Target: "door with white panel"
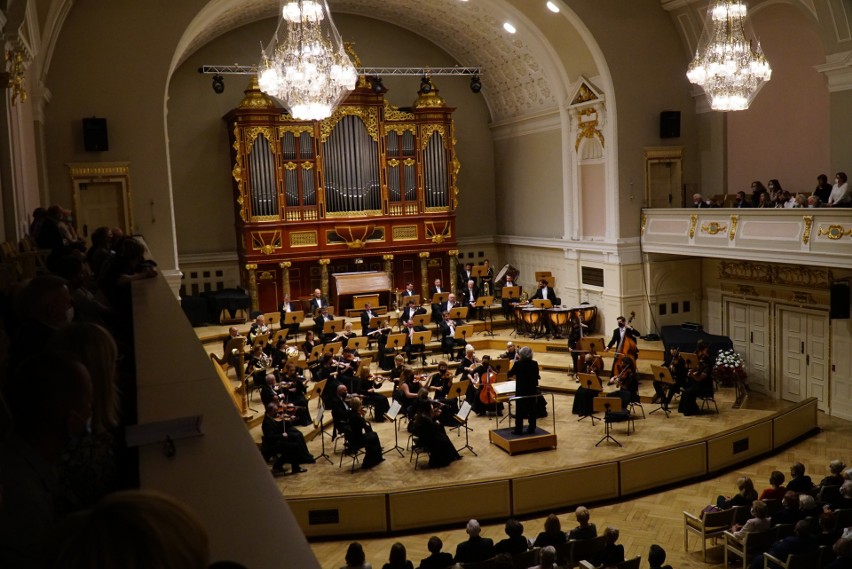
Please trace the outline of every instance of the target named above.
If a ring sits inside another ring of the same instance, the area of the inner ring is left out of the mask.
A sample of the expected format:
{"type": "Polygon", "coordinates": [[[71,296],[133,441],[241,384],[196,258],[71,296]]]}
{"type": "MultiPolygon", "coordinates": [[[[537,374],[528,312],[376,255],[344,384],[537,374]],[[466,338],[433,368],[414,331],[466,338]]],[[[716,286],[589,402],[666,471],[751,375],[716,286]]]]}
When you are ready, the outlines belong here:
{"type": "Polygon", "coordinates": [[[770,392],[769,318],[769,308],[767,303],[732,300],[727,300],[726,308],[727,335],[732,339],[734,349],[743,357],[748,378],[749,389],[766,394],[770,392]]]}
{"type": "Polygon", "coordinates": [[[781,387],[781,397],[786,400],[797,402],[809,397],[817,397],[819,409],[826,411],[829,403],[828,396],[829,324],[826,313],[779,307],[779,352],[781,387]]]}

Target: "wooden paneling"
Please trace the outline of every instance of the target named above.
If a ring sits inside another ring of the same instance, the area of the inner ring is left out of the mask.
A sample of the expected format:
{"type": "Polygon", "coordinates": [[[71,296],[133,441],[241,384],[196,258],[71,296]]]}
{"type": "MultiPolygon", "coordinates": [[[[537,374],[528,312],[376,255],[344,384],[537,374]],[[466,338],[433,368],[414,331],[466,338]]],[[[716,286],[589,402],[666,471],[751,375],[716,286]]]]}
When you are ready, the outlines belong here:
{"type": "Polygon", "coordinates": [[[352,535],[370,533],[382,533],[387,532],[386,497],[383,493],[370,495],[300,499],[288,499],[288,503],[297,521],[307,537],[338,535],[352,535]]]}
{"type": "Polygon", "coordinates": [[[735,464],[743,462],[748,459],[763,454],[772,450],[772,420],[765,420],[745,428],[708,440],[708,472],[714,472],[735,464]]]}
{"type": "Polygon", "coordinates": [[[794,409],[782,414],[773,419],[773,434],[774,445],[776,448],[785,444],[796,438],[809,432],[818,427],[818,402],[816,398],[810,398],[798,404],[794,409]]]}
{"type": "Polygon", "coordinates": [[[618,462],[613,462],[584,468],[579,468],[553,473],[519,478],[512,481],[512,508],[515,515],[559,509],[574,505],[614,498],[618,496],[618,462]]]}
{"type": "Polygon", "coordinates": [[[682,446],[627,459],[621,461],[620,474],[621,495],[626,495],[705,475],[707,468],[707,457],[706,444],[702,442],[695,444],[682,446]],[[659,468],[661,464],[666,464],[665,468],[659,468]]]}
{"type": "Polygon", "coordinates": [[[390,526],[391,531],[438,525],[463,523],[472,518],[479,520],[505,518],[510,515],[510,500],[509,496],[510,484],[508,480],[483,483],[457,485],[450,478],[444,487],[419,491],[390,494],[389,500],[390,526]]]}

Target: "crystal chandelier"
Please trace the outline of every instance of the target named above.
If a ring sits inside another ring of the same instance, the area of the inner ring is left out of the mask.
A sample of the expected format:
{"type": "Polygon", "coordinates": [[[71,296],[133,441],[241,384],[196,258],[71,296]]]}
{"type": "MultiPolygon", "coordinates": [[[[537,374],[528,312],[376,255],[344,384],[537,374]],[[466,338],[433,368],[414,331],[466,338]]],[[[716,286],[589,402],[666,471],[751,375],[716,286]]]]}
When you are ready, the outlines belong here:
{"type": "Polygon", "coordinates": [[[736,0],[715,0],[709,9],[705,21],[705,27],[694,58],[690,64],[687,73],[689,81],[703,88],[713,110],[724,111],[746,110],[764,83],[770,80],[771,70],[758,41],[754,41],[754,49],[751,40],[746,37],[746,22],[747,8],[744,2],[736,0]]]}
{"type": "Polygon", "coordinates": [[[258,70],[258,82],[261,90],[282,102],[296,120],[319,120],[329,117],[335,107],[355,86],[357,79],[357,72],[345,51],[339,34],[332,21],[326,0],[284,0],[281,4],[281,14],[275,34],[263,54],[258,70]]]}

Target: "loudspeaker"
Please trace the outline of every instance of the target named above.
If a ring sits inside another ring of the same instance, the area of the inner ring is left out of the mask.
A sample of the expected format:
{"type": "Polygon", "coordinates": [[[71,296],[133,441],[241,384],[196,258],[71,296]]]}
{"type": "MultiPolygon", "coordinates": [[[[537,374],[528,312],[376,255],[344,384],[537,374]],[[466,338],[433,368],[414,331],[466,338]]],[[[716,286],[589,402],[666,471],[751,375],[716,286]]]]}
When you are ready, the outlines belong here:
{"type": "Polygon", "coordinates": [[[660,138],[676,138],[680,137],[680,111],[662,111],[660,114],[660,138]]]}
{"type": "Polygon", "coordinates": [[[697,332],[703,331],[703,327],[701,323],[685,322],[681,324],[681,329],[686,330],[697,332]]]}
{"type": "Polygon", "coordinates": [[[850,284],[846,282],[839,282],[830,284],[830,319],[850,319],[850,284]]]}
{"type": "Polygon", "coordinates": [[[86,152],[102,152],[109,150],[108,141],[107,122],[105,118],[97,118],[94,117],[82,119],[83,127],[84,147],[86,152]]]}

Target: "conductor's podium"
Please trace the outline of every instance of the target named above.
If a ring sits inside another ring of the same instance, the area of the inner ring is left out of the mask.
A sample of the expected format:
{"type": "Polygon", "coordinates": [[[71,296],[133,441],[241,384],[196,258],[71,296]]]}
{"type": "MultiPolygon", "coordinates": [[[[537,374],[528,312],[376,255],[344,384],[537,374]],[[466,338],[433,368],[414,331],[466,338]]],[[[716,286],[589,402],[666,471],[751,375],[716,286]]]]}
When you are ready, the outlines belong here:
{"type": "Polygon", "coordinates": [[[555,433],[551,433],[541,428],[536,428],[535,432],[530,434],[525,433],[519,435],[514,433],[512,428],[499,428],[490,431],[489,436],[490,443],[491,442],[511,455],[542,450],[555,449],[557,446],[557,437],[555,433]]]}

